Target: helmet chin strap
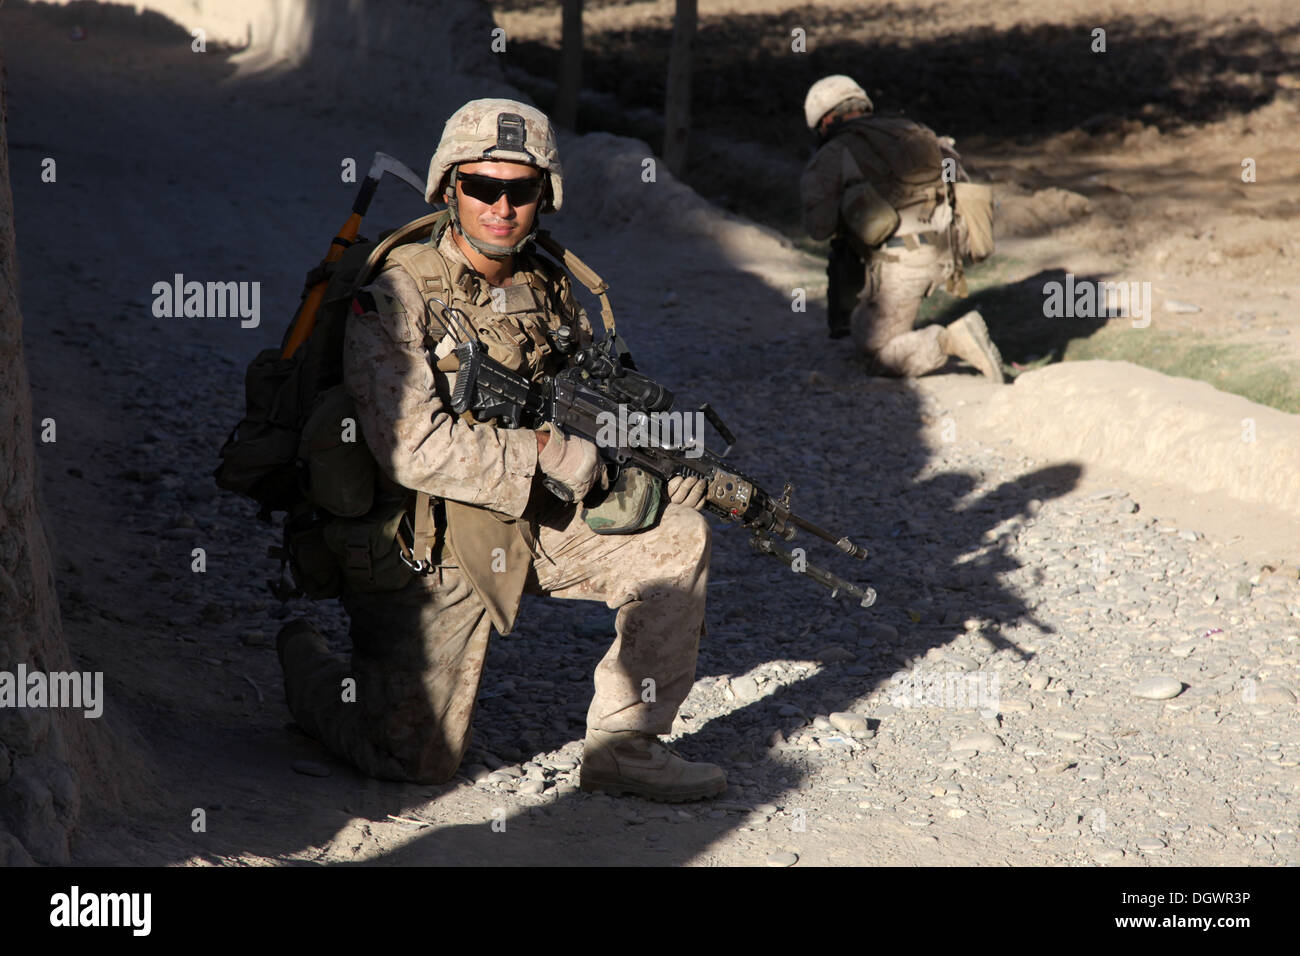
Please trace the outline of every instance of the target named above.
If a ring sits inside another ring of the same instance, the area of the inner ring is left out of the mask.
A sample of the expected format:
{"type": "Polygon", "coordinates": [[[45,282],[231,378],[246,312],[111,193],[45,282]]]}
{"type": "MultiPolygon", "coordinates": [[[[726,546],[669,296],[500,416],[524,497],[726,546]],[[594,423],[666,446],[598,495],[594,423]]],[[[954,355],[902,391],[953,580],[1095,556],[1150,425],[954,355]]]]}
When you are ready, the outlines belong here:
{"type": "Polygon", "coordinates": [[[456,195],[456,180],[458,171],[454,166],[449,180],[451,197],[447,202],[453,224],[459,234],[470,246],[481,254],[492,259],[506,259],[522,251],[535,237],[539,227],[540,216],[535,215],[532,230],[517,243],[509,247],[495,245],[477,240],[466,232],[461,223],[456,195]]]}

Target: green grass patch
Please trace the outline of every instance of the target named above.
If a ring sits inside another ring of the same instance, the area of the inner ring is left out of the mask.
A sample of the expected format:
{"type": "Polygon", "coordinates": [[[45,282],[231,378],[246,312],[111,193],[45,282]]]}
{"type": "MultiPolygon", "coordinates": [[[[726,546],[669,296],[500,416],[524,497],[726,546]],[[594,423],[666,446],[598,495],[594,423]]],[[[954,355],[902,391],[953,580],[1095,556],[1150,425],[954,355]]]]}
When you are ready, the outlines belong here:
{"type": "Polygon", "coordinates": [[[1126,361],[1167,374],[1202,381],[1219,389],[1286,412],[1300,414],[1300,362],[1274,360],[1266,347],[1258,345],[1223,344],[1199,335],[1152,330],[1103,329],[1088,337],[1070,340],[1065,349],[1064,360],[1109,360],[1126,361]]]}

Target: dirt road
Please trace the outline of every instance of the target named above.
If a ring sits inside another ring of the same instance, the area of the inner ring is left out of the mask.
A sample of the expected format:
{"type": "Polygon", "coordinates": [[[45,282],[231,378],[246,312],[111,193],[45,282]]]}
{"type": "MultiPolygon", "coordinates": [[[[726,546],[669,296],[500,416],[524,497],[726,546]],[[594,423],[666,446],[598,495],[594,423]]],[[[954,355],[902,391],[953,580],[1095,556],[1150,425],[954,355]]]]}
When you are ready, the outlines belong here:
{"type": "MultiPolygon", "coordinates": [[[[63,28],[23,10],[4,12],[10,132],[35,417],[58,421],[58,442],[39,446],[69,642],[84,666],[106,671],[106,719],[121,743],[116,783],[133,800],[126,814],[89,806],[75,852],[77,862],[200,865],[373,862],[740,864],[1275,864],[1300,861],[1296,840],[1300,595],[1294,551],[1207,531],[1171,492],[1096,474],[1076,463],[1039,461],[980,429],[977,411],[991,387],[957,370],[915,386],[867,379],[845,350],[828,350],[818,310],[792,314],[790,289],[819,283],[821,263],[765,232],[699,209],[680,219],[670,180],[652,203],[620,203],[615,189],[577,199],[555,230],[611,282],[621,322],[640,363],[692,400],[711,399],[743,439],[732,454],[763,482],[795,481],[794,501],[812,518],[842,530],[872,551],[868,564],[849,568],[807,542],[810,555],[875,586],[881,600],[869,611],[834,601],[781,565],[751,555],[738,529],[716,529],[708,626],[696,686],[674,730],[684,752],[724,763],[733,785],[719,801],[676,808],[583,795],[573,787],[591,671],[611,637],[611,613],[602,607],[533,601],[490,654],[472,753],[454,783],[431,788],[366,781],[288,728],[272,641],[284,618],[310,612],[346,647],[340,611],[268,598],[270,531],[255,524],[252,505],[218,494],[210,479],[216,448],[241,411],[240,374],[247,358],[279,337],[304,269],[316,261],[352,199],[338,161],[382,147],[418,165],[434,133],[378,125],[279,95],[274,103],[219,81],[231,72],[219,56],[196,61],[176,38],[104,34],[73,43],[63,28]],[[174,277],[261,282],[261,324],[155,317],[152,287],[174,277]],[[58,182],[41,183],[40,160],[58,158],[58,182]],[[206,572],[193,572],[193,548],[205,549],[206,572]]],[[[572,176],[616,177],[637,147],[591,137],[572,146],[572,176]]],[[[392,186],[370,218],[395,223],[420,213],[419,198],[392,186]]],[[[1078,224],[1045,233],[1044,242],[1081,243],[1078,224]]],[[[1064,176],[1068,163],[1045,148],[1037,162],[1064,176]]]]}

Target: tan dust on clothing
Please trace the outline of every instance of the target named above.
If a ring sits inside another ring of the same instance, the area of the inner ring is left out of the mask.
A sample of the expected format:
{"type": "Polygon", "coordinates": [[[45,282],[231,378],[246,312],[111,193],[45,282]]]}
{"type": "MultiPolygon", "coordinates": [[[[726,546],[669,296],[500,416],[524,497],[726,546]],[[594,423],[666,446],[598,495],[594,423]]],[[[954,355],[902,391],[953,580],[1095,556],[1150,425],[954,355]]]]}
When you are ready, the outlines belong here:
{"type": "MultiPolygon", "coordinates": [[[[668,504],[657,526],[633,535],[595,535],[572,506],[564,506],[536,481],[536,433],[467,424],[452,414],[448,405],[454,378],[433,365],[451,346],[428,316],[415,280],[399,267],[386,269],[370,287],[376,310],[352,317],[346,334],[345,383],[356,402],[359,426],[382,471],[403,487],[485,508],[516,519],[529,568],[525,579],[529,591],[570,599],[601,601],[616,610],[614,642],[596,669],[588,727],[666,734],[692,684],[703,621],[711,535],[705,519],[693,509],[668,504]]],[[[286,695],[296,720],[333,751],[372,777],[437,783],[453,775],[469,742],[474,708],[492,623],[482,600],[463,571],[444,552],[443,567],[395,592],[343,595],[353,646],[351,665],[293,641],[286,662],[286,695]],[[343,701],[342,686],[346,677],[355,678],[356,702],[343,701]]],[[[491,289],[472,275],[455,304],[477,328],[510,333],[498,341],[518,345],[518,355],[502,357],[528,378],[559,365],[540,329],[567,319],[585,344],[591,331],[569,290],[556,288],[552,305],[532,311],[495,312],[491,289]]],[[[439,248],[449,260],[458,255],[446,234],[439,248]]]]}
{"type": "MultiPolygon", "coordinates": [[[[472,719],[491,628],[483,606],[458,570],[445,568],[432,575],[416,578],[401,592],[344,595],[353,644],[351,665],[296,644],[301,653],[286,662],[286,696],[295,720],[330,749],[369,775],[385,779],[441,782],[453,776],[470,741],[472,719]],[[343,681],[355,678],[355,703],[342,700],[343,681]]],[[[566,599],[601,601],[616,610],[615,640],[597,666],[587,727],[669,734],[676,713],[693,685],[698,645],[704,619],[710,532],[704,516],[685,506],[668,505],[658,526],[635,535],[595,535],[571,506],[558,508],[541,522],[529,590],[566,599]]]]}
{"type": "MultiPolygon", "coordinates": [[[[954,273],[946,230],[952,214],[947,206],[939,206],[929,220],[921,221],[917,207],[901,210],[902,221],[895,236],[923,233],[941,245],[921,245],[916,249],[895,245],[871,249],[865,262],[866,280],[850,318],[850,331],[857,348],[867,357],[875,374],[916,377],[941,368],[948,359],[940,347],[941,330],[937,325],[913,330],[922,300],[954,273]]],[[[841,132],[823,144],[803,171],[800,186],[804,230],[814,239],[827,239],[841,229],[840,205],[846,186],[860,178],[873,179],[868,173],[879,164],[859,137],[841,132]]],[[[965,226],[959,218],[956,225],[958,248],[962,248],[965,226]]],[[[940,151],[946,157],[958,158],[956,153],[941,144],[940,151]]],[[[958,180],[967,178],[958,164],[958,180]]]]}

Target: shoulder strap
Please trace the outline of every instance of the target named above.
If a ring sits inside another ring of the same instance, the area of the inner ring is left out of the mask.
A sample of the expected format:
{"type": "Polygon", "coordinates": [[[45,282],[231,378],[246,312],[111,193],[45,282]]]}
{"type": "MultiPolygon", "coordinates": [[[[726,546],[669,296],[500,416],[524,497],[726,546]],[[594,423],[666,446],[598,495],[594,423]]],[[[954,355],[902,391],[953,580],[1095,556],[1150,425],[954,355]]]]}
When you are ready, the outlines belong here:
{"type": "Polygon", "coordinates": [[[600,301],[601,311],[600,317],[607,336],[614,336],[615,323],[610,303],[607,294],[608,284],[580,258],[558,242],[545,230],[539,230],[535,238],[536,244],[557,260],[583,284],[600,301]]]}
{"type": "Polygon", "coordinates": [[[445,209],[416,219],[395,230],[377,244],[358,273],[350,291],[353,294],[372,279],[388,255],[396,248],[404,244],[426,239],[441,227],[442,221],[449,220],[450,212],[445,209]]]}

